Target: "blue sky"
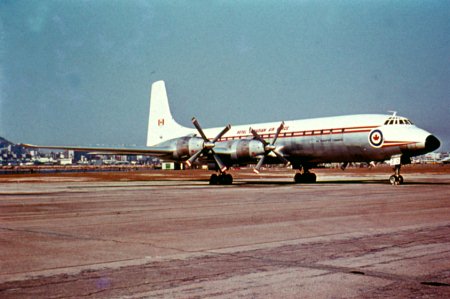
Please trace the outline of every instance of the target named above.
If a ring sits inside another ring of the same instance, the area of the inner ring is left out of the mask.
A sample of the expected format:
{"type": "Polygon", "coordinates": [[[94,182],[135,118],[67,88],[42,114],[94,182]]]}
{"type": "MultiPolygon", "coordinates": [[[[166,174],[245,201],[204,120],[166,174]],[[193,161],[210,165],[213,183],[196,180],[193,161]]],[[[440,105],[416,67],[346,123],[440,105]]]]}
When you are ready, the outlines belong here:
{"type": "Polygon", "coordinates": [[[434,133],[444,143],[441,149],[450,151],[450,1],[147,1],[4,1],[0,2],[0,135],[15,142],[25,142],[41,144],[109,144],[145,144],[147,125],[150,86],[153,81],[165,80],[174,117],[182,124],[190,126],[191,116],[196,116],[204,127],[296,119],[358,113],[385,113],[391,109],[408,117],[421,127],[434,133]]]}

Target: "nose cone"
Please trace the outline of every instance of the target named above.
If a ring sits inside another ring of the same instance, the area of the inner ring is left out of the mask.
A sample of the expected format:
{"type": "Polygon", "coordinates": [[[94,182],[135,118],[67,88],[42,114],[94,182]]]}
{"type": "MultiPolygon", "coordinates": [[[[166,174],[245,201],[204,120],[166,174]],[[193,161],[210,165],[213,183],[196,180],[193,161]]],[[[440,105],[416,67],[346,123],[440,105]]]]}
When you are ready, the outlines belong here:
{"type": "Polygon", "coordinates": [[[432,135],[429,135],[426,139],[425,144],[425,148],[427,152],[431,152],[439,148],[440,147],[440,143],[439,139],[432,135]]]}

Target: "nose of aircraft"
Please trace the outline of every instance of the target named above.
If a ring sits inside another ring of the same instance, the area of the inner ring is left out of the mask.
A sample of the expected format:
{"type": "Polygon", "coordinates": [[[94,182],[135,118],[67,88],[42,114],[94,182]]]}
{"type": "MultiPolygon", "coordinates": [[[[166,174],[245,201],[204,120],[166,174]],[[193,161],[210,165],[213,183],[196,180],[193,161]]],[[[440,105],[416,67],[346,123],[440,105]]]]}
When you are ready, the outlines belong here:
{"type": "Polygon", "coordinates": [[[425,150],[426,148],[427,152],[431,152],[439,148],[440,147],[440,143],[439,139],[432,135],[430,135],[426,138],[425,145],[425,150]]]}

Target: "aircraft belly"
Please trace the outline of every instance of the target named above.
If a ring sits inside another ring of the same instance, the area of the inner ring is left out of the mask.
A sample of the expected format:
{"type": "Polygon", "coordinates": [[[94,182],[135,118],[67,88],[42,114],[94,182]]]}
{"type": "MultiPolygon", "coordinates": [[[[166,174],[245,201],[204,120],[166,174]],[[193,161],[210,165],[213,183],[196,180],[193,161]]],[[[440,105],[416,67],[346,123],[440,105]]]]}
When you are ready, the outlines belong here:
{"type": "Polygon", "coordinates": [[[321,136],[308,136],[290,139],[283,142],[283,153],[292,160],[297,160],[307,162],[321,163],[334,162],[359,162],[378,161],[388,159],[393,155],[400,151],[396,148],[385,149],[372,147],[368,142],[367,133],[352,133],[340,139],[336,138],[329,138],[321,136]]]}

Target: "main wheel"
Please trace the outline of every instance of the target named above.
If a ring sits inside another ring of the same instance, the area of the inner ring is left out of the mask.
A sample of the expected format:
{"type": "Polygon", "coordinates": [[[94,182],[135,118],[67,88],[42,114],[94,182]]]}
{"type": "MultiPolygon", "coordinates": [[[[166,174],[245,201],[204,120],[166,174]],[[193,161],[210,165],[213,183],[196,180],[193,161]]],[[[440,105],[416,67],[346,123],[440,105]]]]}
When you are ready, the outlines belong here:
{"type": "Polygon", "coordinates": [[[302,174],[300,173],[296,173],[294,177],[294,182],[297,183],[302,183],[304,182],[304,178],[302,174]]]}
{"type": "Polygon", "coordinates": [[[317,178],[315,174],[313,173],[309,173],[309,172],[305,174],[304,173],[305,178],[305,182],[308,183],[316,183],[317,178]]]}
{"type": "Polygon", "coordinates": [[[218,184],[223,185],[231,185],[233,180],[232,176],[229,174],[220,174],[218,177],[218,184]]]}
{"type": "Polygon", "coordinates": [[[209,183],[211,185],[217,185],[219,182],[219,178],[216,174],[212,174],[210,178],[209,183]]]}
{"type": "Polygon", "coordinates": [[[231,174],[224,174],[223,177],[223,184],[226,185],[231,185],[233,181],[233,178],[231,174]]]}
{"type": "Polygon", "coordinates": [[[296,183],[316,183],[317,178],[315,174],[313,173],[307,172],[307,173],[300,174],[302,173],[296,173],[294,177],[295,184],[296,183]]]}

